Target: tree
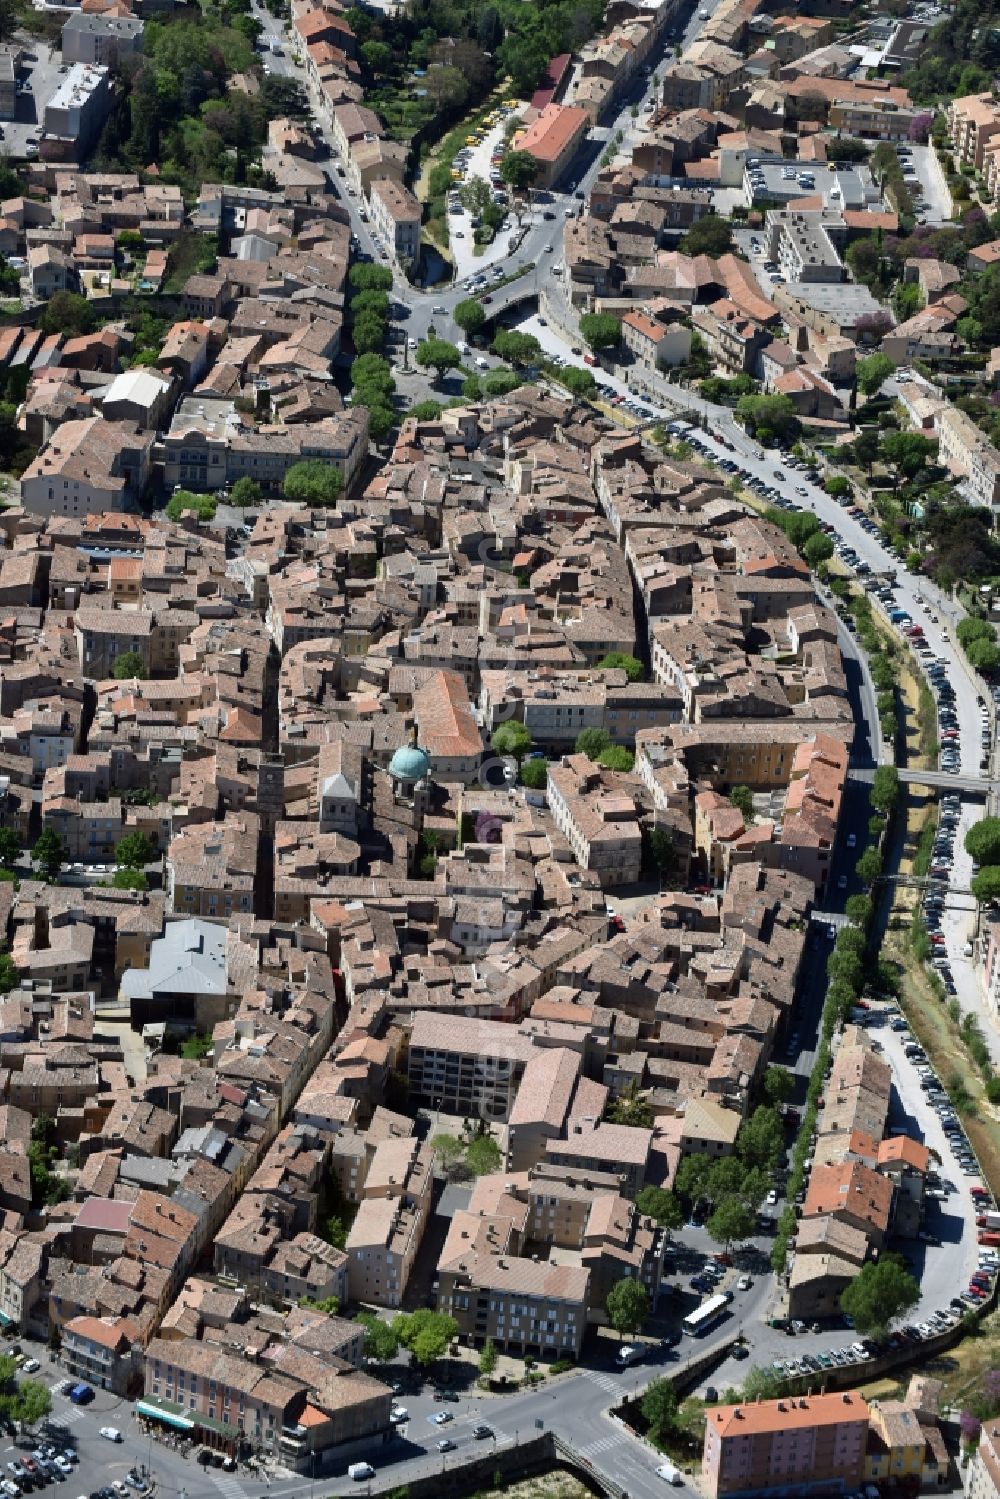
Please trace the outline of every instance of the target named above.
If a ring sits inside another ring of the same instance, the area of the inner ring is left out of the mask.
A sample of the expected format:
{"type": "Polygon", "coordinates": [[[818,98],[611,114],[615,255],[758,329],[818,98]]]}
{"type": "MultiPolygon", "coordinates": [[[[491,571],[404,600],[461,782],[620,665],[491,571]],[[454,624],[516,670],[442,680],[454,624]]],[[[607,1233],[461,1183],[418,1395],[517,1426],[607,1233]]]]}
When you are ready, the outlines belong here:
{"type": "Polygon", "coordinates": [[[20,837],[12,828],[0,828],[0,868],[13,870],[22,851],[22,842],[20,837]]]}
{"type": "Polygon", "coordinates": [[[451,1134],[441,1133],[431,1138],[431,1146],[447,1171],[464,1157],[465,1145],[461,1140],[451,1134]]]}
{"type": "Polygon", "coordinates": [[[741,813],[746,824],[750,825],[754,820],[753,797],[750,788],[744,784],[730,790],[729,800],[741,813]]]}
{"type": "Polygon", "coordinates": [[[0,994],[6,994],[19,985],[21,978],[20,972],[9,953],[0,951],[0,994]]]}
{"type": "Polygon", "coordinates": [[[603,313],[584,313],[579,320],[579,327],[581,335],[587,344],[594,350],[613,347],[621,341],[622,323],[612,315],[603,313]]]}
{"type": "Polygon", "coordinates": [[[500,163],[500,175],[503,182],[517,191],[524,191],[533,183],[538,173],[539,165],[535,157],[526,152],[512,150],[506,152],[500,163]]]}
{"type": "Polygon", "coordinates": [[[747,1405],[759,1399],[776,1399],[782,1394],[784,1387],[784,1380],[771,1368],[754,1367],[749,1370],[743,1384],[743,1400],[747,1405]]]}
{"type": "Polygon", "coordinates": [[[722,1199],[706,1222],[706,1229],[709,1235],[715,1242],[723,1244],[727,1249],[732,1243],[748,1239],[755,1229],[756,1221],[754,1212],[740,1197],[730,1196],[722,1199]]]}
{"type": "Polygon", "coordinates": [[[886,815],[894,808],[899,792],[899,778],[897,769],[893,766],[882,766],[875,770],[873,778],[870,799],[873,806],[880,812],[886,815]]]}
{"type": "Polygon", "coordinates": [[[460,367],[461,358],[458,350],[454,344],[438,338],[427,338],[418,345],[415,357],[416,363],[422,367],[432,368],[438,380],[447,370],[460,367]]]}
{"type": "Polygon", "coordinates": [[[397,1356],[400,1340],[395,1325],[382,1320],[372,1313],[360,1313],[356,1320],[365,1327],[366,1333],[363,1348],[364,1356],[379,1363],[390,1363],[397,1356]]]}
{"type": "Polygon", "coordinates": [[[697,1153],[691,1153],[682,1157],[675,1176],[674,1189],[679,1195],[692,1203],[707,1195],[710,1189],[712,1164],[708,1157],[697,1153]]]}
{"type": "Polygon", "coordinates": [[[245,476],[237,480],[230,491],[230,503],[239,507],[255,507],[261,503],[262,493],[260,485],[254,480],[245,476]]]}
{"type": "Polygon", "coordinates": [[[834,555],[834,543],[826,533],[818,533],[809,538],[802,549],[802,555],[812,570],[816,570],[834,555]]]}
{"type": "Polygon", "coordinates": [[[847,898],[845,905],[845,912],[849,920],[862,930],[867,930],[874,913],[874,905],[870,897],[864,894],[854,894],[847,898]]]}
{"type": "Polygon", "coordinates": [[[788,1103],[794,1094],[795,1088],[795,1080],[793,1076],[786,1068],[773,1064],[767,1067],[763,1083],[763,1093],[769,1105],[778,1106],[788,1103]]]}
{"type": "Polygon", "coordinates": [[[500,725],[494,732],[491,738],[491,746],[498,754],[515,756],[519,765],[525,754],[532,748],[532,739],[529,730],[521,723],[515,720],[509,720],[500,725]]]}
{"type": "Polygon", "coordinates": [[[98,325],[98,314],[94,307],[86,298],[68,291],[56,291],[48,300],[38,320],[38,329],[47,334],[59,333],[73,335],[83,335],[94,331],[98,325]]]}
{"type": "Polygon", "coordinates": [[[994,673],[1000,666],[1000,646],[985,640],[974,640],[966,650],[966,655],[969,662],[976,670],[988,673],[994,673]]]}
{"type": "Polygon", "coordinates": [[[679,243],[679,249],[685,254],[691,256],[704,255],[716,258],[730,252],[733,247],[732,230],[729,220],[714,214],[709,214],[693,223],[679,243]]]}
{"type": "Polygon", "coordinates": [[[972,893],[978,902],[982,904],[988,904],[1000,900],[1000,865],[990,865],[979,870],[971,879],[970,886],[972,893]]]}
{"type": "Polygon", "coordinates": [[[506,330],[500,329],[496,334],[491,344],[491,350],[497,357],[515,365],[526,365],[535,363],[541,356],[541,346],[537,338],[530,334],[525,334],[515,330],[506,330]]]}
{"type": "Polygon", "coordinates": [[[888,431],[882,436],[881,449],[883,458],[893,469],[898,479],[913,479],[936,455],[936,445],[918,432],[888,431]]]}
{"type": "Polygon", "coordinates": [[[181,490],[174,493],[164,509],[168,518],[175,521],[180,520],[186,511],[193,511],[199,521],[208,522],[214,518],[218,504],[213,496],[197,495],[189,491],[181,490]]]}
{"type": "Polygon", "coordinates": [[[854,457],[856,462],[870,474],[879,452],[879,439],[877,431],[871,428],[865,428],[858,435],[853,444],[854,457]]]}
{"type": "Polygon", "coordinates": [[[797,437],[801,425],[794,405],[790,398],[782,395],[762,396],[747,396],[740,397],[736,406],[737,415],[742,418],[749,432],[757,435],[762,442],[766,436],[786,440],[797,437]]]}
{"type": "Polygon", "coordinates": [[[597,662],[597,670],[612,669],[624,669],[629,682],[640,682],[646,673],[642,663],[634,656],[621,652],[609,652],[597,662]]]}
{"type": "Polygon", "coordinates": [[[890,357],[880,352],[876,352],[857,361],[856,368],[857,387],[867,396],[875,395],[886,379],[894,373],[895,365],[890,357]]]}
{"type": "Polygon", "coordinates": [[[568,366],[559,371],[558,379],[571,393],[579,399],[585,399],[592,398],[597,388],[596,379],[590,370],[568,366]]]}
{"type": "Polygon", "coordinates": [[[736,1150],[742,1160],[749,1166],[760,1166],[766,1169],[773,1169],[780,1159],[784,1145],[783,1128],[777,1112],[767,1105],[759,1105],[744,1122],[739,1131],[736,1141],[736,1150]]]}
{"type": "Polygon", "coordinates": [[[482,380],[482,389],[486,396],[493,397],[503,397],[519,387],[523,382],[522,377],[513,371],[501,369],[492,371],[482,380]]]}
{"type": "Polygon", "coordinates": [[[742,1196],[742,1190],[747,1168],[736,1156],[727,1156],[713,1161],[710,1177],[710,1195],[715,1202],[730,1196],[742,1196]]]}
{"type": "Polygon", "coordinates": [[[650,1303],[647,1291],[641,1283],[628,1277],[624,1277],[613,1285],[607,1296],[606,1309],[610,1324],[621,1336],[636,1334],[650,1313],[650,1303]]]}
{"type": "Polygon", "coordinates": [[[991,865],[1000,864],[1000,818],[992,817],[984,817],[970,828],[966,834],[964,842],[966,851],[975,862],[981,865],[991,865]]]}
{"type": "Polygon", "coordinates": [[[660,876],[668,875],[675,867],[677,856],[672,837],[665,827],[653,825],[645,836],[646,852],[644,863],[653,867],[660,876]]]}
{"type": "Polygon", "coordinates": [[[66,849],[62,839],[48,823],[43,829],[35,843],[31,856],[33,864],[40,875],[46,882],[54,882],[66,858],[66,849]]]}
{"type": "Polygon", "coordinates": [[[668,1229],[679,1229],[683,1222],[683,1213],[674,1193],[666,1189],[652,1186],[647,1186],[640,1190],[636,1197],[636,1206],[640,1213],[652,1218],[661,1226],[668,1229]]]}
{"type": "Polygon", "coordinates": [[[469,298],[458,303],[453,312],[453,318],[457,326],[467,335],[473,335],[479,332],[486,322],[486,313],[479,301],[473,298],[469,298]]]}
{"type": "Polygon", "coordinates": [[[653,1109],[648,1099],[639,1093],[637,1085],[633,1084],[627,1091],[610,1106],[609,1117],[616,1124],[651,1130],[654,1120],[653,1109]]]}
{"type": "Polygon", "coordinates": [[[623,772],[631,772],[634,767],[634,754],[623,746],[612,744],[603,750],[596,758],[596,763],[609,770],[623,772]]]}
{"type": "Polygon", "coordinates": [[[536,757],[521,762],[520,769],[520,780],[522,785],[533,790],[542,790],[546,788],[548,777],[548,760],[536,757]]]}
{"type": "Polygon", "coordinates": [[[380,290],[386,292],[391,291],[393,284],[393,276],[388,267],[361,262],[352,266],[349,273],[349,285],[356,290],[380,290]]]}
{"type": "Polygon", "coordinates": [[[919,1302],[920,1290],[917,1280],[909,1274],[901,1257],[891,1253],[883,1253],[879,1261],[866,1264],[841,1293],[841,1309],[853,1318],[856,1328],[862,1335],[884,1337],[891,1323],[919,1302]]]}
{"type": "Polygon", "coordinates": [[[389,45],[383,42],[375,40],[368,40],[359,49],[361,57],[367,69],[373,74],[384,74],[391,65],[392,57],[392,51],[389,45]]]}
{"type": "Polygon", "coordinates": [[[400,1343],[409,1350],[414,1362],[424,1369],[442,1356],[458,1331],[458,1323],[450,1316],[425,1309],[421,1309],[411,1314],[400,1314],[394,1320],[392,1326],[397,1332],[400,1343]]]}
{"type": "Polygon", "coordinates": [[[433,421],[439,418],[444,408],[441,402],[429,400],[416,403],[407,411],[407,418],[419,421],[433,421]]]}
{"type": "Polygon", "coordinates": [[[117,680],[143,679],[146,674],[145,665],[141,654],[136,651],[127,651],[120,654],[115,658],[112,669],[112,675],[117,680]]]}
{"type": "Polygon", "coordinates": [[[474,217],[481,216],[490,206],[492,202],[492,195],[489,183],[481,176],[473,175],[460,186],[458,196],[463,207],[474,217]]]}
{"type": "Polygon", "coordinates": [[[154,859],[154,850],[150,839],[142,832],[125,835],[119,842],[116,851],[116,862],[119,868],[126,869],[141,870],[154,859]]]}
{"type": "Polygon", "coordinates": [[[495,1371],[498,1363],[498,1355],[496,1347],[492,1339],[487,1338],[479,1358],[479,1373],[482,1378],[489,1379],[495,1371]]]}
{"type": "Polygon", "coordinates": [[[594,760],[611,745],[610,735],[604,729],[584,729],[577,736],[574,747],[575,753],[586,755],[590,759],[594,760]]]}
{"type": "Polygon", "coordinates": [[[283,494],[289,501],[304,503],[310,506],[327,506],[335,503],[343,488],[343,477],[338,469],[320,459],[307,459],[298,462],[290,467],[283,482],[283,494]]]}
{"type": "Polygon", "coordinates": [[[856,866],[856,873],[864,885],[870,885],[880,876],[882,868],[882,859],[878,850],[873,846],[868,846],[858,860],[856,866]]]}
{"type": "Polygon", "coordinates": [[[10,1418],[25,1427],[31,1427],[50,1413],[52,1406],[51,1395],[46,1385],[35,1379],[24,1379],[19,1381],[15,1395],[6,1408],[6,1413],[10,1418]]]}
{"type": "Polygon", "coordinates": [[[643,1394],[640,1409],[654,1441],[662,1443],[672,1432],[676,1423],[679,1406],[679,1398],[673,1382],[668,1378],[662,1377],[652,1381],[643,1394]]]}
{"type": "Polygon", "coordinates": [[[500,1170],[503,1159],[502,1152],[494,1139],[488,1133],[476,1137],[468,1146],[465,1157],[466,1164],[476,1176],[489,1175],[500,1170]]]}

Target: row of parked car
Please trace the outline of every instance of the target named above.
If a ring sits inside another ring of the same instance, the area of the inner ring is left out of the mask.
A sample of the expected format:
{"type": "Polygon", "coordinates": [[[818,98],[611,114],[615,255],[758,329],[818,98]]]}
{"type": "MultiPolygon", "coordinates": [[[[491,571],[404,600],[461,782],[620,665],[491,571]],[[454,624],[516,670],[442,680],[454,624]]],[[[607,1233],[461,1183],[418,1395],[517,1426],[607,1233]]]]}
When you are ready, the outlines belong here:
{"type": "Polygon", "coordinates": [[[0,1488],[9,1499],[45,1486],[52,1481],[58,1482],[72,1474],[74,1463],[78,1461],[77,1455],[71,1447],[59,1448],[51,1442],[35,1449],[31,1455],[9,1461],[7,1465],[7,1475],[0,1484],[0,1488]]]}

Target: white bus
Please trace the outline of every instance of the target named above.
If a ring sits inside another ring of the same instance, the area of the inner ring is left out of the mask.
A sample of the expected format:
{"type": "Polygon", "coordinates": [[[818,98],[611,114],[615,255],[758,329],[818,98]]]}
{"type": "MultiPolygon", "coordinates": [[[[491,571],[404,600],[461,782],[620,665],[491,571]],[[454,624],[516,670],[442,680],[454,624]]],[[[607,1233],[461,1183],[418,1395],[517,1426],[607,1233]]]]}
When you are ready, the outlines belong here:
{"type": "Polygon", "coordinates": [[[685,1334],[692,1336],[698,1336],[704,1333],[718,1321],[728,1308],[731,1298],[728,1293],[719,1293],[705,1301],[683,1320],[682,1327],[685,1334]]]}

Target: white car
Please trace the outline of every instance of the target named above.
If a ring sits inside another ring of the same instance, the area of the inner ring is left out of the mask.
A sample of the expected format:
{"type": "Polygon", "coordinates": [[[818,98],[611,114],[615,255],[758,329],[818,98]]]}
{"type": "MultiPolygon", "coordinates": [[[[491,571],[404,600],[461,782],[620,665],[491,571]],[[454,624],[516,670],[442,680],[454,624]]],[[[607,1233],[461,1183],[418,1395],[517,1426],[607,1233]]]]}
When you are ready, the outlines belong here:
{"type": "Polygon", "coordinates": [[[407,1409],[402,1407],[394,1407],[390,1413],[390,1419],[391,1423],[396,1425],[406,1423],[409,1419],[409,1413],[407,1409]]]}
{"type": "Polygon", "coordinates": [[[101,1437],[114,1443],[119,1443],[123,1440],[121,1432],[117,1428],[110,1426],[100,1427],[100,1433],[101,1437]]]}
{"type": "Polygon", "coordinates": [[[453,1420],[453,1414],[449,1411],[443,1410],[436,1413],[432,1418],[433,1422],[440,1426],[448,1423],[453,1420]]]}
{"type": "Polygon", "coordinates": [[[777,1190],[772,1189],[767,1193],[766,1203],[771,1206],[777,1205],[778,1199],[777,1190]]]}
{"type": "Polygon", "coordinates": [[[38,1360],[29,1357],[22,1366],[22,1373],[31,1374],[39,1370],[41,1366],[38,1360]]]}
{"type": "Polygon", "coordinates": [[[752,1285],[752,1278],[748,1275],[743,1275],[738,1280],[737,1285],[737,1289],[741,1291],[745,1291],[750,1289],[752,1285]]]}

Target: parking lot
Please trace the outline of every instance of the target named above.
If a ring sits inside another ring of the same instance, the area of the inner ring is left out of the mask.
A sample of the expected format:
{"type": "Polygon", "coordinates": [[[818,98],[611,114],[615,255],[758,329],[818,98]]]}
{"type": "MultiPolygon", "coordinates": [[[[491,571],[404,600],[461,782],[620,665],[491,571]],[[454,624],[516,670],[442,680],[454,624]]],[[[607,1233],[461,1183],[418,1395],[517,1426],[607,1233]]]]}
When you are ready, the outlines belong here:
{"type": "Polygon", "coordinates": [[[53,96],[67,70],[58,51],[53,51],[46,43],[29,38],[30,44],[24,54],[16,102],[16,115],[14,120],[3,123],[3,144],[9,156],[15,158],[38,156],[38,139],[41,133],[45,106],[53,96]]]}

